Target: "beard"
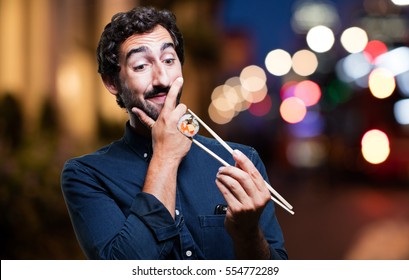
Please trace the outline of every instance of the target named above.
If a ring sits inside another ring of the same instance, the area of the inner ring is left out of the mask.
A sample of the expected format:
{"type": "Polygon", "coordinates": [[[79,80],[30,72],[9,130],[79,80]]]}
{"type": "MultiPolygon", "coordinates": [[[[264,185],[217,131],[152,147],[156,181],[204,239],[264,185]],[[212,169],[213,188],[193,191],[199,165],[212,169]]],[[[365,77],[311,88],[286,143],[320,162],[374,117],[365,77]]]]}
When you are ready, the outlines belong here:
{"type": "MultiPolygon", "coordinates": [[[[119,92],[117,96],[117,102],[123,106],[129,113],[133,107],[137,107],[143,111],[151,118],[156,121],[158,118],[163,106],[159,108],[146,100],[146,99],[154,97],[161,93],[168,93],[170,87],[153,87],[152,90],[145,92],[143,99],[138,99],[134,93],[129,89],[127,85],[121,83],[121,87],[119,92]]],[[[180,102],[181,95],[182,93],[182,88],[177,95],[176,104],[177,106],[180,102]]]]}

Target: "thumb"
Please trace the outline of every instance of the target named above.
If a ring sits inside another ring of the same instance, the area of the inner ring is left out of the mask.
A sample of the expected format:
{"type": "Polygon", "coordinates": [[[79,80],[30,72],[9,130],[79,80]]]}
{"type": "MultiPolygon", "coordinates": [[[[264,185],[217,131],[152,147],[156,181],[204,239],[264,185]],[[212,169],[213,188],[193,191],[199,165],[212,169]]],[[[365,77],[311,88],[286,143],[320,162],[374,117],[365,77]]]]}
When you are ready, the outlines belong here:
{"type": "Polygon", "coordinates": [[[138,117],[142,124],[144,124],[146,127],[151,128],[155,123],[155,121],[150,117],[142,110],[136,107],[134,107],[133,106],[132,111],[138,117]]]}

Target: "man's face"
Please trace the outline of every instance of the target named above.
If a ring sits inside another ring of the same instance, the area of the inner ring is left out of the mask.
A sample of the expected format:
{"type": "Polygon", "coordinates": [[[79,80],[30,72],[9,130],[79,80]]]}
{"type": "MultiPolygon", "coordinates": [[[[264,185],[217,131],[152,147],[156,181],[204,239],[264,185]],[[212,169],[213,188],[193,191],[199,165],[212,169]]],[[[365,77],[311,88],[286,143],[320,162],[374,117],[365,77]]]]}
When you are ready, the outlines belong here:
{"type": "Polygon", "coordinates": [[[143,110],[149,116],[156,121],[165,101],[170,86],[176,78],[182,76],[182,71],[181,64],[176,53],[173,41],[168,31],[159,25],[150,33],[133,35],[123,42],[120,48],[120,56],[119,61],[121,69],[119,74],[120,82],[119,94],[123,100],[127,111],[131,112],[132,107],[137,107],[143,110]]]}

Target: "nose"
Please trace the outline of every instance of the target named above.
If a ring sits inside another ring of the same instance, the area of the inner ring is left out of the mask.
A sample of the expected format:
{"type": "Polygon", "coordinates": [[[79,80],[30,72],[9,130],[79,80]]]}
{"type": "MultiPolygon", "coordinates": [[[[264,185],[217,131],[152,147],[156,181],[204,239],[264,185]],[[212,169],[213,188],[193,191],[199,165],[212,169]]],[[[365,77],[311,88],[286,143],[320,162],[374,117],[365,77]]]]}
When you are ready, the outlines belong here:
{"type": "Polygon", "coordinates": [[[165,66],[161,64],[156,64],[153,71],[153,78],[152,76],[153,81],[152,82],[153,86],[156,86],[165,87],[169,86],[170,81],[169,80],[169,76],[168,74],[165,66]]]}

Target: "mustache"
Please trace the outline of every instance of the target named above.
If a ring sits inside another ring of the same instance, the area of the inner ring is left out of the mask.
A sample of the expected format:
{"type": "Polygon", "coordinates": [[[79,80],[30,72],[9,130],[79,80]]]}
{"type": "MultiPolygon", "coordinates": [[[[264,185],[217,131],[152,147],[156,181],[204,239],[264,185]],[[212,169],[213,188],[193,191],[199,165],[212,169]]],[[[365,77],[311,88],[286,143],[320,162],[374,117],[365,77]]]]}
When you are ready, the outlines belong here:
{"type": "Polygon", "coordinates": [[[158,86],[154,87],[149,91],[145,93],[145,98],[150,98],[154,97],[159,94],[164,93],[168,93],[170,89],[170,87],[156,87],[158,86]]]}

